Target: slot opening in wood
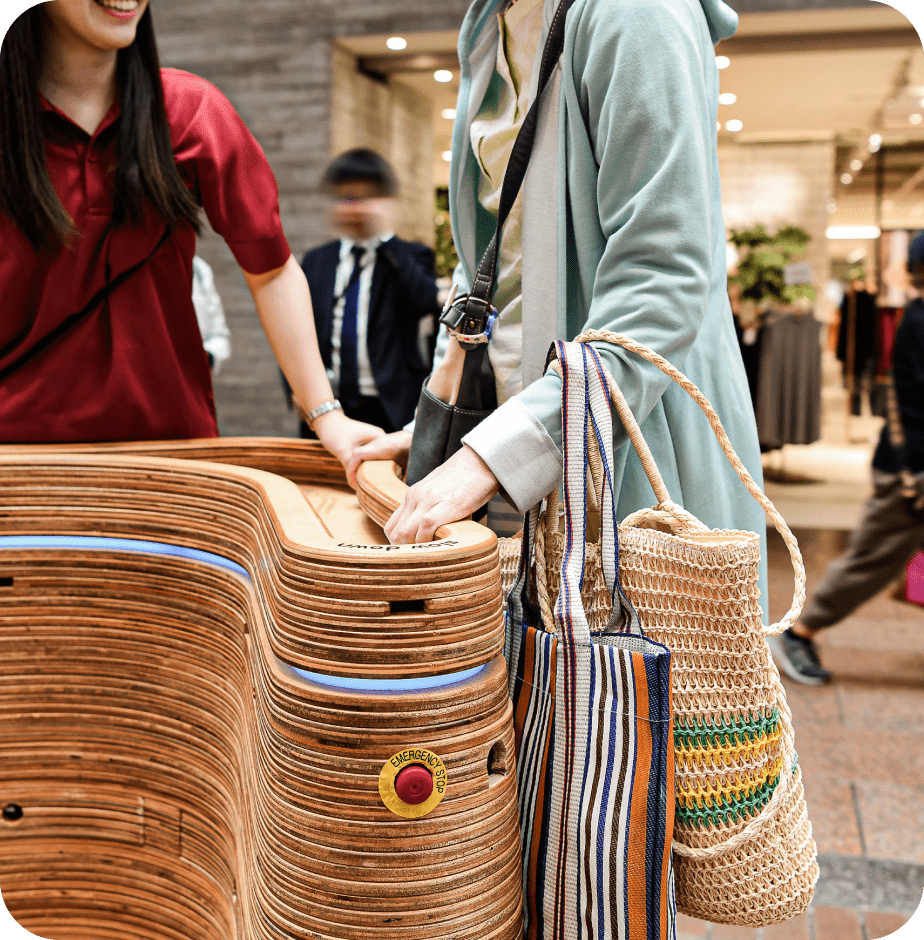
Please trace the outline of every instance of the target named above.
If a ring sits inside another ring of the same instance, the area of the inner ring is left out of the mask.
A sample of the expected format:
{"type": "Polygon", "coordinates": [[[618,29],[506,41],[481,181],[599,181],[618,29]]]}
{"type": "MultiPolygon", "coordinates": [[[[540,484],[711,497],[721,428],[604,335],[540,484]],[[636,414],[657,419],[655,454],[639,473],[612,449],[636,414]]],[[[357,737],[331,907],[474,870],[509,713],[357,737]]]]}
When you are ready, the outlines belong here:
{"type": "Polygon", "coordinates": [[[411,613],[421,613],[425,612],[425,600],[402,600],[390,602],[390,614],[411,613]]]}
{"type": "Polygon", "coordinates": [[[487,760],[487,768],[489,777],[493,775],[502,775],[506,774],[508,769],[507,760],[507,748],[505,744],[499,741],[494,744],[489,752],[487,760]]]}
{"type": "Polygon", "coordinates": [[[0,575],[0,587],[12,587],[14,584],[14,578],[11,576],[4,577],[0,575]]]}

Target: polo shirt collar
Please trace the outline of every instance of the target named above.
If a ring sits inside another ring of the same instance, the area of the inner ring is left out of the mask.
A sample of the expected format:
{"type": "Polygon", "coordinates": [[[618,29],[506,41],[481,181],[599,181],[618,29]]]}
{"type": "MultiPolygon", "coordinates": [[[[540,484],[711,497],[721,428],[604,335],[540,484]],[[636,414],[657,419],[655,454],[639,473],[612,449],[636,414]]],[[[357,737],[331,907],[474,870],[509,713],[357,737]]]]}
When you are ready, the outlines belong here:
{"type": "Polygon", "coordinates": [[[39,89],[40,111],[56,115],[62,119],[74,129],[93,140],[114,123],[120,115],[120,108],[119,93],[115,95],[112,103],[92,135],[73,121],[71,117],[47,99],[39,89]]]}

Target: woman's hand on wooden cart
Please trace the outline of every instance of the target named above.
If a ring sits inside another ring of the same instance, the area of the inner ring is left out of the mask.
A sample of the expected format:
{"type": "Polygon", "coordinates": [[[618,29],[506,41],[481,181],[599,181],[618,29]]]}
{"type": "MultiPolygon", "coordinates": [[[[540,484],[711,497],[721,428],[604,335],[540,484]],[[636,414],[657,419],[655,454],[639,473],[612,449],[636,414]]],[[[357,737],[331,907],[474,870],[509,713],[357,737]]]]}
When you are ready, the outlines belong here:
{"type": "Polygon", "coordinates": [[[431,541],[437,529],[442,525],[464,519],[484,505],[498,492],[499,484],[489,468],[474,450],[463,444],[462,449],[422,480],[410,488],[404,500],[385,525],[384,530],[392,544],[406,544],[431,541]]]}
{"type": "Polygon", "coordinates": [[[355,490],[357,485],[357,473],[361,464],[366,461],[373,460],[392,460],[406,470],[410,449],[412,435],[410,431],[402,430],[388,434],[382,435],[354,450],[346,466],[349,485],[355,490]]]}
{"type": "Polygon", "coordinates": [[[358,449],[370,442],[384,437],[384,431],[376,426],[348,418],[342,411],[334,410],[322,415],[313,422],[312,428],[326,449],[339,459],[345,470],[349,467],[351,458],[358,449]]]}

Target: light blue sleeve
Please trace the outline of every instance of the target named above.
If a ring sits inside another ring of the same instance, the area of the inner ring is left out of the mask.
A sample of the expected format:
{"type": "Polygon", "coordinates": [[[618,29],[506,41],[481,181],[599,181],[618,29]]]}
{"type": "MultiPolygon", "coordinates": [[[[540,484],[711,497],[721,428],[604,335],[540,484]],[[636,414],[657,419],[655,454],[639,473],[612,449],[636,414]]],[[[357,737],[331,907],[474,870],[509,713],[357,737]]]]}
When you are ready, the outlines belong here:
{"type": "MultiPolygon", "coordinates": [[[[588,0],[573,7],[563,62],[568,199],[572,214],[566,233],[572,280],[568,287],[570,338],[585,328],[626,333],[681,367],[702,323],[713,287],[718,193],[715,174],[717,76],[709,29],[698,0],[588,0]],[[588,312],[581,325],[580,308],[588,312]]],[[[550,374],[527,388],[481,424],[466,440],[488,463],[509,499],[524,512],[548,492],[555,452],[561,449],[561,387],[559,378],[550,374]],[[530,472],[506,470],[510,453],[540,453],[547,454],[530,472]],[[541,429],[555,448],[540,447],[541,429]]],[[[644,361],[607,343],[597,345],[640,423],[653,409],[672,380],[644,361]]]]}

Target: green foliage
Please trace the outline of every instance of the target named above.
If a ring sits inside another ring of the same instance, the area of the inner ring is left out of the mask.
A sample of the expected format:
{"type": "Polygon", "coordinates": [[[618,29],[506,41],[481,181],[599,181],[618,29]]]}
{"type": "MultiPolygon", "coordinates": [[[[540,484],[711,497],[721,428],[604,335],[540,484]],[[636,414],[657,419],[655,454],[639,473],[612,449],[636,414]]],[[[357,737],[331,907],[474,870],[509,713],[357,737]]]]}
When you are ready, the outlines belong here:
{"type": "Polygon", "coordinates": [[[435,235],[436,272],[438,277],[451,277],[458,262],[458,257],[454,247],[449,216],[449,203],[447,190],[438,190],[436,195],[435,214],[435,235]]]}
{"type": "Polygon", "coordinates": [[[802,256],[811,236],[803,229],[790,225],[784,226],[771,236],[763,225],[759,224],[748,229],[730,230],[729,239],[738,249],[740,257],[737,273],[729,277],[729,283],[739,286],[741,300],[766,305],[775,301],[785,304],[791,304],[803,299],[813,301],[817,298],[814,288],[809,285],[785,285],[784,269],[794,259],[802,256]]]}

